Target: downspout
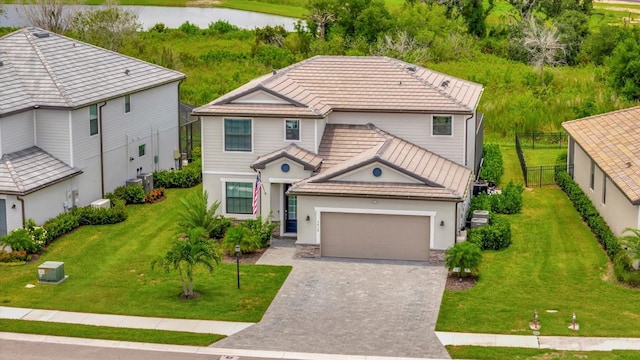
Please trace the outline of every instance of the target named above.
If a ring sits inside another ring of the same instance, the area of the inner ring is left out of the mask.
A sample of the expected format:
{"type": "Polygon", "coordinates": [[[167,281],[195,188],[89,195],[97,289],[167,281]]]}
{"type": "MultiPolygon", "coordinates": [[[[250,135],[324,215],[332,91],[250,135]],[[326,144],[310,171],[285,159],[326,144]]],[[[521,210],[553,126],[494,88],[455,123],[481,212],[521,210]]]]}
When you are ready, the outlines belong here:
{"type": "MultiPolygon", "coordinates": [[[[465,167],[468,166],[468,156],[467,152],[468,136],[469,136],[468,129],[468,121],[473,118],[474,118],[475,113],[469,116],[469,117],[465,119],[465,134],[464,149],[465,167]]],[[[475,161],[475,155],[473,160],[475,161]]],[[[475,165],[473,170],[475,171],[475,165]]]]}
{"type": "Polygon", "coordinates": [[[101,180],[101,195],[103,198],[105,193],[105,189],[104,182],[105,184],[104,175],[104,166],[103,143],[103,138],[102,115],[102,109],[107,103],[106,101],[101,105],[100,104],[98,112],[99,130],[99,134],[100,154],[100,158],[101,180]]]}
{"type": "Polygon", "coordinates": [[[26,215],[24,199],[19,195],[16,196],[17,200],[21,202],[21,206],[22,222],[23,228],[26,223],[26,215]]]}
{"type": "MultiPolygon", "coordinates": [[[[184,80],[179,80],[178,85],[178,105],[177,110],[178,108],[178,114],[177,118],[178,122],[178,129],[177,133],[178,139],[178,152],[180,155],[179,159],[177,160],[178,164],[174,164],[176,165],[175,169],[182,169],[182,156],[181,141],[181,137],[180,135],[182,130],[181,127],[180,121],[181,111],[180,90],[180,86],[183,81],[184,80]]],[[[190,114],[186,114],[187,118],[190,114]]],[[[202,127],[202,123],[200,123],[201,125],[202,127]]],[[[201,145],[202,147],[202,143],[201,141],[201,145]]],[[[202,135],[202,130],[201,133],[202,135]]]]}

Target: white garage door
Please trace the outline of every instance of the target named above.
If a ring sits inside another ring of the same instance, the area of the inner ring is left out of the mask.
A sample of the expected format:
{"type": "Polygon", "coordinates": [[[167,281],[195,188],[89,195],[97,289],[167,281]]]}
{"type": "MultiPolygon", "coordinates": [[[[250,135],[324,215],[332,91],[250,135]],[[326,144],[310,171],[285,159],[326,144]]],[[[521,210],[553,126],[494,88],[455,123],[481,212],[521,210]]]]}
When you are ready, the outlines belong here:
{"type": "Polygon", "coordinates": [[[321,256],[380,259],[415,260],[427,261],[429,256],[430,237],[430,217],[420,216],[324,212],[321,215],[321,256]]]}

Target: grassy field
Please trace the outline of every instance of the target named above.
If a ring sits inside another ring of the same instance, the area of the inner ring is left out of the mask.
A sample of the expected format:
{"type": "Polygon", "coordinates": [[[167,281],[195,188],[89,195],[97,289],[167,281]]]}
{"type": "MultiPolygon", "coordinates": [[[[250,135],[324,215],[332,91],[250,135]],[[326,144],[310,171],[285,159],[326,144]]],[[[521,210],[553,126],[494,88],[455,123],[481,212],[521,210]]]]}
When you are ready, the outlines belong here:
{"type": "Polygon", "coordinates": [[[157,330],[135,329],[69,324],[19,320],[0,319],[0,329],[5,332],[23,333],[86,338],[138,342],[182,345],[203,346],[207,346],[225,337],[223,335],[170,331],[157,330]]]}
{"type": "Polygon", "coordinates": [[[221,264],[212,275],[200,269],[195,276],[195,290],[203,295],[196,300],[182,301],[178,297],[182,290],[177,272],[165,273],[160,270],[151,271],[150,264],[155,257],[163,255],[168,249],[175,233],[176,212],[180,205],[179,198],[191,192],[202,191],[200,186],[191,189],[167,190],[167,200],[154,204],[129,206],[129,218],[125,222],[113,225],[95,226],[85,226],[57,240],[38,261],[24,266],[0,268],[2,283],[0,290],[0,304],[7,306],[42,308],[72,311],[147,316],[255,322],[259,321],[289,273],[290,267],[244,265],[240,266],[242,287],[239,291],[236,287],[236,264],[221,264]],[[36,284],[37,265],[49,260],[64,262],[69,279],[58,286],[39,285],[31,289],[25,288],[26,283],[36,284]]]}
{"type": "MultiPolygon", "coordinates": [[[[640,336],[640,328],[636,327],[640,312],[640,293],[635,289],[626,288],[607,280],[609,275],[607,258],[590,231],[582,222],[564,193],[556,188],[525,190],[523,213],[509,216],[512,225],[513,243],[507,250],[484,252],[478,283],[474,288],[463,292],[445,291],[437,325],[437,330],[511,334],[531,334],[528,324],[532,319],[534,310],[538,311],[542,326],[541,335],[577,336],[568,327],[572,312],[576,312],[581,328],[578,335],[587,336],[640,336]],[[546,310],[557,310],[554,314],[546,310]]],[[[515,151],[503,146],[503,155],[506,171],[505,180],[521,178],[515,151]]]]}
{"type": "Polygon", "coordinates": [[[590,352],[580,351],[562,351],[550,349],[534,349],[512,348],[490,347],[480,347],[474,346],[462,347],[446,346],[447,350],[453,359],[501,359],[524,360],[528,359],[532,360],[577,359],[606,360],[610,359],[617,360],[629,360],[638,359],[640,353],[636,351],[594,351],[590,352]]]}
{"type": "Polygon", "coordinates": [[[557,159],[559,155],[566,152],[566,149],[523,149],[524,158],[528,166],[540,166],[555,165],[557,159]]]}

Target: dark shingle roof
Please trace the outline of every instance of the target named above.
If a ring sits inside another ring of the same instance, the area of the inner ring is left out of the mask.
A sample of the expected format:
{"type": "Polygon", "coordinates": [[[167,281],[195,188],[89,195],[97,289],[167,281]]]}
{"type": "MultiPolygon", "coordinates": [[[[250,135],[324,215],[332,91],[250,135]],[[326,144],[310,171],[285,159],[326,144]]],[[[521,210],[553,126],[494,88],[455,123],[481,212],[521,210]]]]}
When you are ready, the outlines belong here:
{"type": "Polygon", "coordinates": [[[3,64],[0,69],[0,115],[23,110],[34,106],[47,107],[76,108],[133,92],[184,79],[184,74],[53,33],[36,28],[24,28],[0,38],[0,54],[3,64]],[[34,35],[39,33],[47,35],[42,37],[34,35]]]}
{"type": "Polygon", "coordinates": [[[37,147],[32,147],[12,153],[5,154],[0,161],[0,193],[5,194],[10,194],[25,195],[82,173],[82,171],[78,169],[70,167],[63,162],[37,147]]]}

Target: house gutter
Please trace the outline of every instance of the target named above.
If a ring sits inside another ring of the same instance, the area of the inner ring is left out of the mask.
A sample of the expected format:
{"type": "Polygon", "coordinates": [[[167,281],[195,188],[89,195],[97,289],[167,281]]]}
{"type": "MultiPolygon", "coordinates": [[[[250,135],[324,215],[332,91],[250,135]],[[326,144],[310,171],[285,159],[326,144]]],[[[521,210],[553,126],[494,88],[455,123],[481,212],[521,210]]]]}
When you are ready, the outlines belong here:
{"type": "Polygon", "coordinates": [[[19,195],[16,196],[17,200],[21,202],[21,208],[22,222],[23,228],[26,222],[26,215],[24,199],[19,195]]]}
{"type": "Polygon", "coordinates": [[[107,101],[103,101],[105,102],[101,105],[100,105],[98,110],[99,132],[99,136],[100,158],[101,180],[101,197],[104,197],[105,192],[104,181],[105,183],[104,176],[104,165],[103,142],[103,138],[102,115],[102,108],[107,105],[107,101]]]}

